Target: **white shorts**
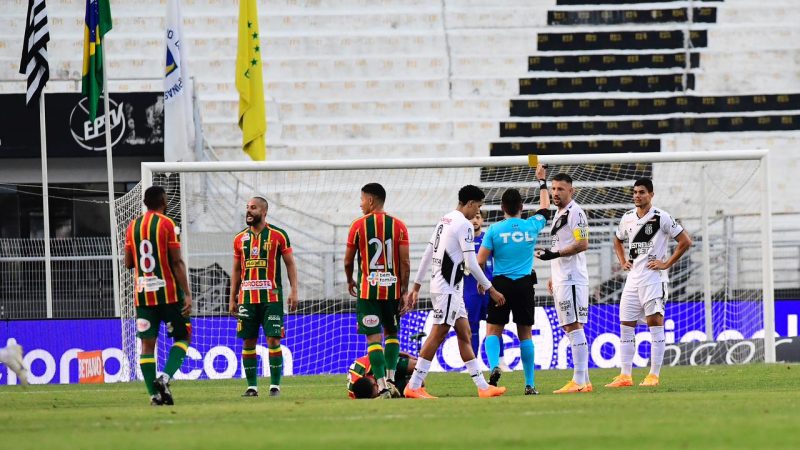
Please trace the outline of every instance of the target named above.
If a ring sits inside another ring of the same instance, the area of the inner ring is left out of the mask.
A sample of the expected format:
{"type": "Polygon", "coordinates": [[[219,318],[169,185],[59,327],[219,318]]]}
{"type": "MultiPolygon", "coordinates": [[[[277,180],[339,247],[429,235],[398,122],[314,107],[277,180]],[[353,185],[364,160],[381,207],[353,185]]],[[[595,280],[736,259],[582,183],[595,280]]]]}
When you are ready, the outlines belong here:
{"type": "Polygon", "coordinates": [[[563,326],[578,322],[584,324],[588,322],[588,308],[589,304],[588,285],[562,285],[560,286],[553,286],[553,295],[559,323],[559,326],[563,326]]]}
{"type": "Polygon", "coordinates": [[[631,286],[626,283],[621,296],[620,303],[620,320],[624,322],[629,321],[642,321],[647,317],[656,314],[664,315],[665,311],[665,303],[668,298],[667,283],[665,282],[641,286],[631,286]]]}
{"type": "Polygon", "coordinates": [[[456,294],[433,294],[433,324],[446,324],[453,327],[455,323],[459,318],[467,318],[468,316],[463,297],[460,293],[456,294]]]}

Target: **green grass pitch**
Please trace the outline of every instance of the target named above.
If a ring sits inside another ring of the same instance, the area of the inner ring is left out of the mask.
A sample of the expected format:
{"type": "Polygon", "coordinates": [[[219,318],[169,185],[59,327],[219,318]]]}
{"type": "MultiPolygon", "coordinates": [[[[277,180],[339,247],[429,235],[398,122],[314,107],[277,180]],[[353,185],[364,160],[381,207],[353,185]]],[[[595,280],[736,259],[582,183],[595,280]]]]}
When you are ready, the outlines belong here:
{"type": "MultiPolygon", "coordinates": [[[[543,395],[536,397],[522,396],[522,373],[504,374],[500,384],[510,388],[503,398],[479,399],[467,374],[431,374],[428,380],[429,392],[442,398],[435,400],[349,400],[346,396],[344,375],[285,377],[282,398],[239,398],[245,387],[244,380],[178,381],[173,384],[175,407],[150,407],[142,383],[91,385],[3,386],[0,390],[0,449],[229,449],[286,448],[371,449],[549,449],[553,448],[668,449],[757,449],[800,448],[800,365],[761,365],[664,368],[661,387],[612,390],[601,387],[616,374],[616,370],[590,370],[595,393],[559,396],[550,394],[572,375],[565,371],[537,371],[537,384],[543,395]]],[[[634,371],[634,380],[642,380],[645,370],[634,371]]]]}

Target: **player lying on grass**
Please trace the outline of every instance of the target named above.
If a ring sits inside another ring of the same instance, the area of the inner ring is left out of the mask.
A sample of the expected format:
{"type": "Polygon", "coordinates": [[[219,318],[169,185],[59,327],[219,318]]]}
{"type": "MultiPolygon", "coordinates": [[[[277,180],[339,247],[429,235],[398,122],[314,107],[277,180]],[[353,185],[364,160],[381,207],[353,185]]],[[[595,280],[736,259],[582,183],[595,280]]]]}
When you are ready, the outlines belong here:
{"type": "Polygon", "coordinates": [[[433,306],[433,327],[421,350],[417,365],[410,381],[404,390],[405,398],[436,398],[425,391],[423,383],[437,350],[449,332],[451,327],[455,327],[460,354],[481,398],[500,396],[506,391],[505,387],[490,386],[485,379],[471,346],[471,333],[463,297],[463,279],[465,263],[479,284],[479,292],[488,291],[492,300],[501,306],[505,301],[503,295],[494,289],[477,262],[473,240],[473,227],[470,221],[480,211],[485,195],[477,186],[467,185],[459,190],[457,208],[441,218],[436,226],[420,263],[413,288],[407,297],[403,312],[413,309],[417,304],[421,283],[430,278],[430,289],[433,306]]]}
{"type": "MultiPolygon", "coordinates": [[[[351,399],[368,399],[377,398],[380,392],[380,388],[375,378],[369,355],[364,355],[353,362],[348,373],[348,394],[351,399]]],[[[397,389],[403,390],[417,363],[418,359],[404,352],[400,352],[397,364],[397,369],[395,383],[397,389]]]]}

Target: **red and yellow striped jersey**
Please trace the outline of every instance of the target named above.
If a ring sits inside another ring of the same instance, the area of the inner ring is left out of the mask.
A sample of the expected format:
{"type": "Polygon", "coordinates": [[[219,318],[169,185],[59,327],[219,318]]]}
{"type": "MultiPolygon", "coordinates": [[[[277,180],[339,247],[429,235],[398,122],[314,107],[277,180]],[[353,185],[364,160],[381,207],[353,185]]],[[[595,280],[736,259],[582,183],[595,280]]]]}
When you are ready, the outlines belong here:
{"type": "Polygon", "coordinates": [[[364,376],[373,376],[368,355],[364,355],[353,362],[350,367],[348,373],[348,394],[351,399],[356,399],[352,389],[353,384],[364,376]]]}
{"type": "Polygon", "coordinates": [[[131,252],[135,263],[135,287],[134,292],[136,306],[152,306],[175,303],[179,301],[180,290],[170,265],[168,249],[173,248],[181,248],[174,222],[163,214],[153,211],[149,211],[131,222],[127,229],[125,243],[126,252],[131,252]]]}
{"type": "Polygon", "coordinates": [[[237,303],[242,304],[269,302],[277,302],[282,300],[281,281],[281,260],[283,255],[291,254],[292,250],[288,234],[282,229],[268,223],[260,233],[256,233],[249,227],[237,234],[233,240],[234,263],[240,265],[241,271],[241,283],[237,303]]]}
{"type": "Polygon", "coordinates": [[[348,248],[356,248],[358,260],[358,273],[356,281],[358,286],[359,298],[374,300],[400,299],[400,292],[397,276],[400,264],[400,247],[409,245],[408,231],[404,223],[400,220],[384,212],[379,212],[366,215],[354,221],[350,226],[347,243],[348,248]]]}

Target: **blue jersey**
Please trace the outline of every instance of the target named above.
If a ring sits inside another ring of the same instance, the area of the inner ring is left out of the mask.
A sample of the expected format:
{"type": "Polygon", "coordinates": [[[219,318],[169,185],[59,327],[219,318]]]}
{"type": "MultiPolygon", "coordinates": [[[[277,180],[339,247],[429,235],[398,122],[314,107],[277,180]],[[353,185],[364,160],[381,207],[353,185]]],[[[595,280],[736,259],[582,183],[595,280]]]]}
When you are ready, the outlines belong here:
{"type": "Polygon", "coordinates": [[[490,226],[482,239],[482,246],[492,251],[494,260],[493,275],[498,276],[502,275],[512,279],[518,279],[531,273],[533,269],[534,252],[539,232],[546,226],[546,218],[537,213],[526,220],[519,218],[508,218],[490,226]]]}
{"type": "MultiPolygon", "coordinates": [[[[463,292],[464,297],[473,296],[480,296],[477,289],[477,280],[471,275],[467,275],[464,277],[463,292]]],[[[484,267],[484,273],[490,281],[492,280],[493,270],[493,263],[492,258],[489,258],[484,267]]],[[[475,235],[473,238],[476,254],[479,250],[483,239],[486,235],[485,231],[479,235],[475,235]]],[[[484,295],[488,297],[488,294],[482,294],[484,295]]]]}

